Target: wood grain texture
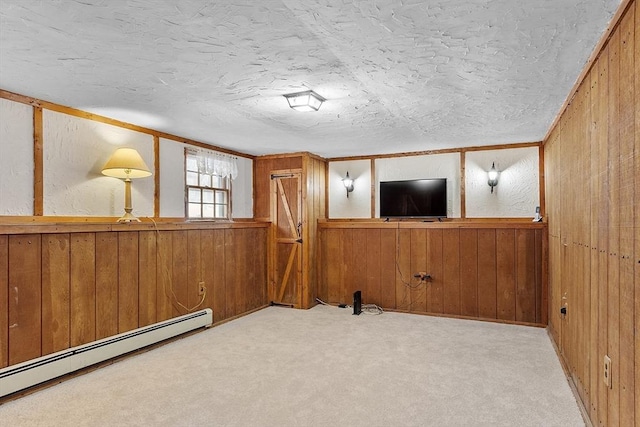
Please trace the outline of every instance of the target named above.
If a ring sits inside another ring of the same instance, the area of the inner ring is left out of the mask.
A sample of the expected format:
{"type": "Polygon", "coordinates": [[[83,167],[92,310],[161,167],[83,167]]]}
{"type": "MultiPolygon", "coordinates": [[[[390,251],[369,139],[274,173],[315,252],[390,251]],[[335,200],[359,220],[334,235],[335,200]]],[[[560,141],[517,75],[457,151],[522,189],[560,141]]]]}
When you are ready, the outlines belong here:
{"type": "Polygon", "coordinates": [[[8,246],[9,266],[8,270],[9,294],[8,315],[9,313],[8,331],[9,353],[9,365],[11,365],[41,356],[41,321],[42,317],[41,310],[41,235],[24,235],[22,236],[10,236],[8,246]]]}
{"type": "Polygon", "coordinates": [[[157,258],[156,254],[157,248],[157,235],[155,231],[145,231],[139,232],[138,273],[139,271],[138,306],[138,323],[140,327],[146,326],[156,322],[157,280],[157,258]]]}
{"type": "Polygon", "coordinates": [[[33,216],[40,216],[44,215],[44,171],[43,152],[44,148],[43,131],[43,108],[34,105],[33,112],[33,143],[34,165],[34,198],[33,203],[34,209],[33,216]]]}
{"type": "Polygon", "coordinates": [[[95,261],[96,239],[95,233],[76,233],[71,236],[70,243],[70,316],[71,321],[70,340],[70,346],[77,346],[96,340],[96,280],[95,261]]]}
{"type": "Polygon", "coordinates": [[[440,314],[444,313],[444,288],[445,284],[444,277],[443,238],[444,234],[444,230],[440,229],[429,229],[427,235],[426,273],[432,276],[427,286],[427,312],[440,314]]]}
{"type": "MultiPolygon", "coordinates": [[[[497,318],[497,266],[496,262],[497,258],[496,249],[496,230],[478,230],[478,315],[482,318],[497,318]]],[[[535,274],[535,266],[533,270],[535,274]]]]}
{"type": "Polygon", "coordinates": [[[138,304],[139,298],[138,289],[139,285],[138,280],[138,232],[123,232],[118,234],[118,332],[122,333],[133,329],[138,328],[138,304]]]}
{"type": "Polygon", "coordinates": [[[470,229],[460,230],[460,301],[461,315],[465,316],[474,317],[478,317],[478,230],[470,229]]]}
{"type": "Polygon", "coordinates": [[[9,346],[8,342],[9,332],[9,302],[8,298],[9,292],[8,271],[9,261],[9,248],[8,244],[9,240],[8,236],[4,235],[0,235],[0,369],[9,365],[9,346]]]}
{"type": "Polygon", "coordinates": [[[173,314],[172,303],[172,289],[173,265],[172,261],[173,257],[173,243],[171,231],[163,231],[158,233],[157,240],[157,245],[156,262],[157,268],[156,275],[157,279],[156,300],[156,321],[162,321],[171,318],[173,314]]]}
{"type": "Polygon", "coordinates": [[[602,426],[632,426],[640,423],[640,410],[637,385],[640,377],[638,329],[640,314],[639,294],[640,250],[638,243],[638,213],[640,173],[639,146],[640,115],[638,105],[640,82],[638,20],[638,1],[622,2],[611,29],[610,36],[592,56],[594,60],[585,73],[585,80],[577,87],[574,97],[557,120],[544,144],[546,209],[549,223],[549,262],[550,332],[560,351],[562,360],[593,425],[602,426]],[[603,382],[603,360],[606,355],[612,360],[611,388],[603,382]],[[559,315],[559,308],[565,304],[568,309],[566,316],[559,315]]]}
{"type": "Polygon", "coordinates": [[[95,285],[96,299],[95,303],[96,315],[96,339],[105,338],[118,333],[119,282],[118,267],[119,263],[118,248],[118,235],[114,233],[103,232],[95,234],[95,285]]]}
{"type": "Polygon", "coordinates": [[[188,277],[187,273],[188,269],[188,246],[187,235],[188,231],[171,231],[172,243],[172,256],[171,260],[172,268],[171,283],[168,291],[170,295],[172,308],[172,317],[186,314],[188,310],[188,277]]]}
{"type": "Polygon", "coordinates": [[[448,313],[454,315],[460,315],[460,232],[456,229],[443,229],[443,313],[448,313]]]}
{"type": "Polygon", "coordinates": [[[546,283],[541,280],[542,263],[537,261],[545,257],[543,246],[544,229],[487,228],[483,225],[477,229],[467,228],[459,229],[430,227],[425,229],[418,223],[414,229],[407,224],[393,229],[382,223],[378,230],[368,223],[359,228],[352,226],[346,228],[337,223],[324,224],[320,231],[321,260],[320,267],[320,286],[330,303],[349,303],[354,290],[363,290],[363,302],[375,301],[384,308],[419,313],[429,313],[541,325],[543,305],[536,303],[536,297],[546,293],[541,287],[546,283]],[[432,276],[430,281],[422,282],[413,275],[421,271],[432,276]],[[522,233],[522,243],[517,246],[516,233],[522,233]],[[519,303],[520,319],[516,318],[516,307],[519,303]],[[521,277],[520,286],[516,287],[518,277],[521,277]]]}
{"type": "Polygon", "coordinates": [[[497,317],[501,320],[516,320],[516,267],[515,256],[516,252],[515,243],[515,230],[496,230],[496,242],[497,254],[496,265],[497,275],[496,279],[497,317]]]}
{"type": "Polygon", "coordinates": [[[70,330],[69,307],[70,286],[69,275],[70,249],[69,234],[62,234],[42,236],[42,353],[47,354],[59,351],[69,347],[70,330]]]}
{"type": "Polygon", "coordinates": [[[203,280],[207,287],[207,297],[200,308],[207,307],[214,309],[214,323],[266,306],[267,268],[266,256],[268,225],[248,223],[243,227],[212,229],[205,226],[202,230],[136,231],[65,232],[65,226],[60,224],[54,233],[0,235],[0,362],[5,366],[92,341],[172,317],[176,306],[186,313],[177,303],[197,303],[197,284],[203,280]]]}

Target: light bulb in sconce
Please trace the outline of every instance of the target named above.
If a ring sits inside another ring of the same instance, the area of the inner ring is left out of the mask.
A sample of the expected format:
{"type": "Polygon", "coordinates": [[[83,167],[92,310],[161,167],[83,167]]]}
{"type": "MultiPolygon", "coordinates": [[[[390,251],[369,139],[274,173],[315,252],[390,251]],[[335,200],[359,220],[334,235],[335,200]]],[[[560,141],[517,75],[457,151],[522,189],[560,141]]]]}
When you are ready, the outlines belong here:
{"type": "Polygon", "coordinates": [[[354,180],[349,176],[349,172],[347,170],[346,177],[342,179],[342,182],[346,189],[346,193],[348,199],[349,193],[353,191],[354,189],[354,180]]]}
{"type": "Polygon", "coordinates": [[[498,176],[499,174],[495,167],[495,162],[493,162],[491,168],[488,173],[488,184],[491,188],[491,193],[495,192],[494,191],[494,187],[498,184],[498,176]]]}

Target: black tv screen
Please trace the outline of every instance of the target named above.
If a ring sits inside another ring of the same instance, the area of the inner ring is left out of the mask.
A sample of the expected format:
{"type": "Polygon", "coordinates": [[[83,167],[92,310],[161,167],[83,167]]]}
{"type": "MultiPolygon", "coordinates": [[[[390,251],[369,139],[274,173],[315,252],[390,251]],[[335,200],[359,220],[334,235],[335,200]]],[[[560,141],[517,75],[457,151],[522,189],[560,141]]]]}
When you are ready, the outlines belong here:
{"type": "Polygon", "coordinates": [[[447,201],[446,178],[438,178],[436,179],[426,179],[399,181],[392,181],[380,182],[380,217],[403,217],[422,218],[426,217],[443,218],[447,217],[447,201]]]}

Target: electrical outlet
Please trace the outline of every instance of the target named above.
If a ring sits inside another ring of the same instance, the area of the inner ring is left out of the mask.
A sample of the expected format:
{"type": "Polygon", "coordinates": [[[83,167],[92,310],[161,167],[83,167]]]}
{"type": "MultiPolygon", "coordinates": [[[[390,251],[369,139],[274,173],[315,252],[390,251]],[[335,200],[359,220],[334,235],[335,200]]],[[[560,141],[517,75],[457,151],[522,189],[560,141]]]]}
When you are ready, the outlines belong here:
{"type": "Polygon", "coordinates": [[[611,377],[611,359],[606,355],[604,356],[603,371],[603,378],[604,382],[608,388],[612,388],[611,377]]]}
{"type": "Polygon", "coordinates": [[[206,290],[205,282],[199,282],[198,295],[199,296],[201,296],[205,294],[206,290]]]}

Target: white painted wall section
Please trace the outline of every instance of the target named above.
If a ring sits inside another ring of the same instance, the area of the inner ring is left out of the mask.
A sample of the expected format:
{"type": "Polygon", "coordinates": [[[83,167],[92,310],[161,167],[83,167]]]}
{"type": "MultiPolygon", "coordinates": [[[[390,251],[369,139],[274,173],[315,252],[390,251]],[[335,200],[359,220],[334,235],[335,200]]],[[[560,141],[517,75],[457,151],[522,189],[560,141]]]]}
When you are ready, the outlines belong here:
{"type": "Polygon", "coordinates": [[[5,99],[0,99],[0,215],[33,215],[34,181],[33,124],[33,107],[5,99]]]}
{"type": "Polygon", "coordinates": [[[457,218],[461,217],[460,190],[461,177],[460,172],[460,153],[446,153],[440,154],[376,159],[375,165],[376,177],[376,217],[379,217],[379,181],[390,181],[435,178],[447,178],[447,218],[457,218]]]}
{"type": "Polygon", "coordinates": [[[184,150],[186,145],[169,139],[159,138],[160,153],[159,157],[160,165],[160,191],[159,200],[161,217],[180,218],[185,218],[185,193],[184,150]]]}
{"type": "Polygon", "coordinates": [[[237,158],[238,172],[238,176],[232,182],[232,218],[253,218],[253,161],[250,159],[239,157],[237,158]]]}
{"type": "Polygon", "coordinates": [[[329,218],[371,218],[371,160],[351,160],[349,161],[335,161],[329,163],[328,180],[329,178],[329,218]],[[350,193],[347,199],[346,190],[342,181],[346,176],[347,170],[354,181],[354,191],[350,193]]]}
{"type": "Polygon", "coordinates": [[[487,217],[491,218],[500,217],[534,217],[536,206],[540,206],[539,165],[539,154],[538,147],[466,152],[465,184],[466,196],[466,217],[471,218],[487,217]],[[492,194],[488,185],[488,172],[495,161],[495,168],[499,171],[498,183],[492,194]]]}
{"type": "MultiPolygon", "coordinates": [[[[46,110],[43,114],[44,166],[44,214],[56,216],[109,216],[120,217],[124,212],[124,184],[122,180],[102,175],[101,169],[115,150],[120,147],[136,148],[150,169],[154,171],[153,136],[102,123],[46,110]]],[[[132,195],[133,215],[140,217],[153,216],[154,187],[154,178],[150,177],[132,180],[132,195]]]]}

